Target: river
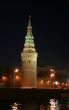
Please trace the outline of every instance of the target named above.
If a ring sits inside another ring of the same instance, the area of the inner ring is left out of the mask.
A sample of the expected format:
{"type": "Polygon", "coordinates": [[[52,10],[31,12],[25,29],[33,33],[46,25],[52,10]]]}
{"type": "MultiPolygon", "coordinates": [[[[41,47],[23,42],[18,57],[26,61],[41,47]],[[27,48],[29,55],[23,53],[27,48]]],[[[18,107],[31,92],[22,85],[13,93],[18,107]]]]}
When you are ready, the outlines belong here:
{"type": "Polygon", "coordinates": [[[57,99],[59,98],[55,99],[53,97],[50,99],[41,98],[39,99],[32,99],[34,98],[29,99],[25,99],[19,100],[20,99],[16,100],[18,99],[14,99],[14,96],[12,100],[0,100],[0,110],[69,110],[69,98],[66,97],[66,98],[57,99]]]}

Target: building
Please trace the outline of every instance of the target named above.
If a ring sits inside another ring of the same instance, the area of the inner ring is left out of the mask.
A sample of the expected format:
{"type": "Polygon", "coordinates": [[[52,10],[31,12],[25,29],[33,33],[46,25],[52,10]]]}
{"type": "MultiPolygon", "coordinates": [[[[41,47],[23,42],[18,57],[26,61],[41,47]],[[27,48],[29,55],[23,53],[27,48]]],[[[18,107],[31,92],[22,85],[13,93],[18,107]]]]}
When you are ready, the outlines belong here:
{"type": "Polygon", "coordinates": [[[25,37],[25,41],[24,45],[23,52],[21,52],[22,67],[22,85],[20,86],[28,88],[31,87],[35,88],[37,85],[37,57],[38,55],[35,48],[34,39],[32,32],[31,19],[30,15],[29,17],[29,20],[27,28],[27,33],[25,37]]]}
{"type": "Polygon", "coordinates": [[[30,16],[29,19],[29,20],[27,28],[27,32],[25,37],[25,41],[23,51],[22,50],[21,55],[22,67],[17,66],[19,67],[5,68],[0,68],[1,72],[0,77],[1,78],[0,83],[0,87],[11,87],[18,88],[16,87],[23,88],[48,88],[53,87],[53,88],[58,86],[58,88],[62,87],[66,87],[69,88],[69,70],[68,68],[64,68],[60,69],[61,68],[56,68],[56,67],[51,65],[47,65],[43,67],[38,67],[37,65],[37,61],[38,53],[36,51],[34,42],[34,38],[32,33],[31,18],[30,16]],[[59,86],[57,85],[58,83],[59,85],[59,86]]]}

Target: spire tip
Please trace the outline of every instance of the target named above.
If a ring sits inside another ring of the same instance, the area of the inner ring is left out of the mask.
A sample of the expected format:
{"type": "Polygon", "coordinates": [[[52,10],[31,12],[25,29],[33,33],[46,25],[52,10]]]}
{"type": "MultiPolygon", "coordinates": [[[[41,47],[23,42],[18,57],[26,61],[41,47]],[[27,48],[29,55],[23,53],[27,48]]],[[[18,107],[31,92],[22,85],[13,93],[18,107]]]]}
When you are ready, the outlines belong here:
{"type": "Polygon", "coordinates": [[[29,15],[29,19],[31,19],[31,15],[29,15]]]}

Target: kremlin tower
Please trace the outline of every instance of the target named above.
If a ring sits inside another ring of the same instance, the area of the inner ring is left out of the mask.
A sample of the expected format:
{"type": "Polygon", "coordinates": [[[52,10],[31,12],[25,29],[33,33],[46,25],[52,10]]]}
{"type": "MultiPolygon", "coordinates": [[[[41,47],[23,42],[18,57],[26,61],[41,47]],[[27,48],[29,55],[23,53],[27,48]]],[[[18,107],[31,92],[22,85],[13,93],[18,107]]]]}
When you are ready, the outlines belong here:
{"type": "Polygon", "coordinates": [[[22,67],[22,87],[31,88],[36,88],[37,86],[37,57],[38,55],[35,48],[34,39],[32,32],[31,19],[30,15],[29,18],[29,20],[27,28],[27,33],[25,37],[25,41],[24,45],[23,52],[21,52],[22,67]]]}

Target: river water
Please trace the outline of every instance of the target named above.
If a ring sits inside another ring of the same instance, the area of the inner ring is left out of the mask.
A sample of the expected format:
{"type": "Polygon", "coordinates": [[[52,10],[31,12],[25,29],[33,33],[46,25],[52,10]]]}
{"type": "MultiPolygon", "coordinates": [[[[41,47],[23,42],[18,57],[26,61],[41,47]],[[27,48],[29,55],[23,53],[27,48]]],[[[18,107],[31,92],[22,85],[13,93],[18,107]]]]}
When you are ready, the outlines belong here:
{"type": "Polygon", "coordinates": [[[13,100],[0,100],[0,110],[69,110],[69,98],[54,99],[53,98],[49,99],[43,99],[45,98],[41,99],[42,98],[38,99],[27,99],[17,100],[13,98],[13,100]]]}

